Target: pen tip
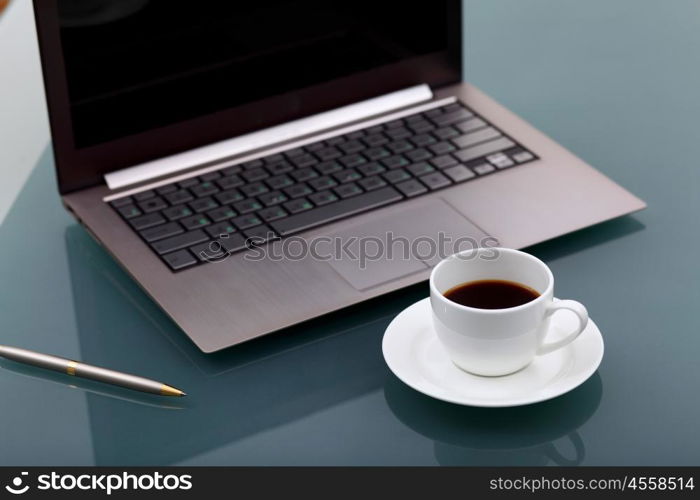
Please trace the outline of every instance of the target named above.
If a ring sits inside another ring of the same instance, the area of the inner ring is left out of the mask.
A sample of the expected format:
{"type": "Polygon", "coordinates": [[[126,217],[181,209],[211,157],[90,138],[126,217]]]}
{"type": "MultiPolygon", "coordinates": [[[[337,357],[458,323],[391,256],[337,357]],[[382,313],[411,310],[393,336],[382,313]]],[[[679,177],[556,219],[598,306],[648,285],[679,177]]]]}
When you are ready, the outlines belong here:
{"type": "Polygon", "coordinates": [[[161,395],[168,396],[180,397],[187,396],[185,392],[174,387],[163,384],[161,388],[161,395]]]}

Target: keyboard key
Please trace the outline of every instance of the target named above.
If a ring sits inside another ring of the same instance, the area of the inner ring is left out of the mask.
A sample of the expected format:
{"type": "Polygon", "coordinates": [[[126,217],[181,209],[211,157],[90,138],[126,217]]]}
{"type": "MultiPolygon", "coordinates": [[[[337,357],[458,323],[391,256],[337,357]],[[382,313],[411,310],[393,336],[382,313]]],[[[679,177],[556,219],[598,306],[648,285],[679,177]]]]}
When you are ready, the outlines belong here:
{"type": "Polygon", "coordinates": [[[208,226],[212,222],[204,214],[195,215],[181,219],[180,222],[186,229],[191,230],[197,229],[201,227],[208,226]]]}
{"type": "Polygon", "coordinates": [[[247,248],[246,242],[246,238],[241,234],[237,233],[227,235],[222,235],[217,241],[221,246],[223,250],[230,254],[243,250],[247,248]]]}
{"type": "Polygon", "coordinates": [[[312,166],[320,162],[312,154],[305,153],[291,159],[291,162],[298,168],[304,168],[312,166]]]}
{"type": "Polygon", "coordinates": [[[385,144],[390,141],[387,137],[380,133],[370,133],[363,138],[363,142],[368,146],[372,148],[385,144]]]}
{"type": "Polygon", "coordinates": [[[412,130],[415,134],[419,134],[424,133],[431,130],[435,128],[435,125],[422,118],[420,120],[416,120],[408,124],[408,128],[412,130]]]}
{"type": "Polygon", "coordinates": [[[249,184],[240,187],[240,191],[248,198],[263,194],[269,191],[267,186],[261,182],[257,182],[249,184]]]}
{"type": "Polygon", "coordinates": [[[432,135],[425,133],[419,134],[409,139],[415,146],[420,147],[424,147],[433,144],[437,142],[435,138],[432,135]]]}
{"type": "Polygon", "coordinates": [[[247,240],[248,245],[261,245],[266,242],[278,238],[276,234],[266,225],[261,225],[244,231],[244,234],[247,240]]]}
{"type": "Polygon", "coordinates": [[[314,154],[322,161],[326,161],[334,159],[344,155],[339,149],[331,146],[329,147],[325,147],[321,149],[314,151],[314,154]]]}
{"type": "Polygon", "coordinates": [[[255,168],[248,170],[244,171],[241,175],[246,181],[250,183],[259,181],[268,177],[269,175],[267,171],[262,168],[255,168]]]}
{"type": "Polygon", "coordinates": [[[186,179],[177,183],[182,188],[188,188],[196,185],[199,184],[199,180],[195,177],[191,177],[193,178],[186,179]]]}
{"type": "Polygon", "coordinates": [[[285,175],[278,175],[270,178],[265,181],[273,190],[278,190],[291,185],[295,183],[289,176],[285,175]]]}
{"type": "Polygon", "coordinates": [[[161,213],[171,221],[179,219],[193,214],[193,211],[188,207],[184,205],[178,205],[164,209],[161,213]]]}
{"type": "Polygon", "coordinates": [[[202,197],[210,195],[215,193],[219,191],[218,187],[214,183],[210,181],[205,181],[198,185],[190,187],[190,191],[197,197],[202,197]]]}
{"type": "Polygon", "coordinates": [[[308,197],[315,205],[320,206],[335,202],[339,199],[337,195],[329,191],[321,191],[313,194],[308,197]]]}
{"type": "Polygon", "coordinates": [[[324,142],[323,141],[319,141],[319,142],[309,144],[303,147],[304,150],[308,152],[313,152],[317,151],[326,147],[324,142]]]}
{"type": "Polygon", "coordinates": [[[190,201],[195,198],[185,189],[181,189],[172,193],[167,194],[163,197],[172,205],[176,205],[190,201]]]}
{"type": "Polygon", "coordinates": [[[446,140],[455,137],[459,136],[460,134],[455,128],[447,126],[433,131],[432,130],[432,134],[436,137],[441,140],[446,140]]]}
{"type": "Polygon", "coordinates": [[[286,211],[282,208],[278,206],[270,207],[259,211],[258,214],[262,219],[268,222],[279,219],[288,215],[286,211]]]}
{"type": "Polygon", "coordinates": [[[334,188],[335,193],[342,198],[347,198],[358,195],[363,192],[359,186],[353,182],[351,182],[334,188]]]}
{"type": "Polygon", "coordinates": [[[306,154],[303,148],[299,147],[284,151],[284,156],[288,158],[293,158],[301,156],[305,154],[306,154]]]}
{"type": "Polygon", "coordinates": [[[310,180],[308,183],[314,190],[318,191],[330,188],[337,185],[336,181],[330,177],[325,176],[310,180]]]}
{"type": "Polygon", "coordinates": [[[426,160],[434,156],[429,151],[423,148],[419,148],[408,152],[404,155],[412,162],[416,162],[426,160]]]}
{"type": "Polygon", "coordinates": [[[430,118],[436,126],[441,127],[454,124],[468,119],[475,115],[471,112],[463,108],[462,108],[452,111],[430,118]]]}
{"type": "Polygon", "coordinates": [[[223,206],[210,211],[206,212],[206,216],[213,222],[218,222],[229,219],[236,216],[237,214],[232,208],[227,206],[223,206]]]}
{"type": "Polygon", "coordinates": [[[435,171],[435,168],[427,162],[421,162],[408,166],[407,168],[408,171],[415,176],[419,176],[427,174],[435,171]]]}
{"type": "Polygon", "coordinates": [[[270,155],[266,156],[263,160],[266,165],[267,165],[278,162],[284,160],[284,155],[281,153],[277,153],[270,155]]]}
{"type": "Polygon", "coordinates": [[[174,271],[181,270],[192,266],[196,264],[197,260],[186,250],[182,250],[175,252],[162,256],[163,261],[174,271]]]}
{"type": "Polygon", "coordinates": [[[141,236],[149,243],[165,238],[173,236],[184,232],[183,228],[176,222],[171,222],[140,231],[141,236]]]}
{"type": "Polygon", "coordinates": [[[235,174],[239,174],[243,169],[244,168],[240,165],[235,165],[224,168],[219,172],[221,172],[223,176],[231,176],[235,174]]]}
{"type": "Polygon", "coordinates": [[[334,173],[333,176],[340,184],[353,181],[357,180],[361,178],[361,174],[353,169],[348,169],[338,172],[334,173]]]}
{"type": "Polygon", "coordinates": [[[382,206],[402,199],[401,195],[391,187],[386,187],[322,206],[293,215],[271,223],[272,228],[283,236],[308,229],[312,227],[382,206]]]}
{"type": "Polygon", "coordinates": [[[441,155],[449,153],[456,150],[455,146],[449,142],[445,141],[441,141],[428,147],[431,152],[436,155],[441,155]]]}
{"type": "Polygon", "coordinates": [[[263,208],[261,203],[256,200],[244,200],[233,204],[233,208],[239,213],[244,214],[263,208]]]}
{"type": "Polygon", "coordinates": [[[386,171],[386,168],[376,162],[370,162],[366,164],[361,166],[357,170],[363,174],[361,175],[368,176],[375,175],[380,173],[386,171]]]}
{"type": "Polygon", "coordinates": [[[500,138],[465,149],[460,150],[453,154],[461,161],[467,162],[480,157],[488,155],[513,146],[516,144],[513,141],[505,137],[500,137],[500,138]]]}
{"type": "Polygon", "coordinates": [[[134,205],[125,205],[116,209],[125,219],[130,219],[142,215],[143,212],[137,207],[134,205]]]}
{"type": "Polygon", "coordinates": [[[420,177],[421,182],[427,186],[430,190],[434,190],[443,188],[450,185],[451,181],[444,175],[440,172],[434,172],[420,177]]]}
{"type": "Polygon", "coordinates": [[[342,157],[338,160],[343,166],[348,167],[353,167],[361,165],[367,161],[362,155],[356,154],[352,154],[347,156],[342,157]]]}
{"type": "Polygon", "coordinates": [[[293,214],[308,210],[314,207],[313,206],[312,203],[305,198],[300,198],[288,202],[283,205],[286,210],[290,213],[293,214]]]}
{"type": "Polygon", "coordinates": [[[524,151],[513,154],[512,157],[515,161],[519,163],[523,163],[531,160],[534,159],[534,155],[528,151],[524,151]]]}
{"type": "Polygon", "coordinates": [[[214,224],[206,228],[205,230],[214,240],[221,238],[221,236],[225,234],[227,235],[236,232],[234,225],[230,222],[226,221],[214,224]]]}
{"type": "MultiPolygon", "coordinates": [[[[286,161],[280,161],[267,165],[267,170],[273,175],[277,175],[285,173],[294,170],[294,166],[286,161]]],[[[312,158],[315,164],[317,161],[312,158]]]]}
{"type": "Polygon", "coordinates": [[[251,160],[246,162],[241,165],[242,166],[244,170],[250,170],[262,167],[265,163],[260,159],[254,159],[256,160],[251,160]]]}
{"type": "Polygon", "coordinates": [[[443,106],[442,108],[443,112],[448,112],[462,109],[465,107],[459,102],[455,102],[448,105],[443,106]]]}
{"type": "Polygon", "coordinates": [[[232,189],[227,191],[221,192],[215,195],[214,197],[220,204],[225,205],[240,201],[244,199],[244,197],[237,189],[232,189]]]}
{"type": "Polygon", "coordinates": [[[377,176],[372,176],[360,180],[358,183],[364,190],[368,191],[374,190],[386,186],[387,184],[381,177],[377,176]]]}
{"type": "Polygon", "coordinates": [[[487,126],[486,122],[480,118],[473,118],[469,120],[458,124],[457,123],[456,127],[460,132],[464,133],[468,133],[483,128],[487,126]]]}
{"type": "Polygon", "coordinates": [[[284,191],[288,197],[293,199],[308,195],[314,192],[308,185],[301,183],[302,184],[297,184],[290,187],[284,189],[284,191]]]}
{"type": "Polygon", "coordinates": [[[243,185],[244,183],[243,179],[237,174],[226,176],[221,178],[216,181],[217,185],[223,190],[227,190],[233,188],[243,185]]]}
{"type": "Polygon", "coordinates": [[[169,205],[162,198],[158,197],[153,197],[145,201],[138,203],[139,208],[145,213],[149,213],[166,208],[169,205]]]}
{"type": "Polygon", "coordinates": [[[164,186],[160,187],[155,190],[158,195],[163,195],[174,192],[178,189],[177,186],[173,184],[171,184],[164,186]]]}
{"type": "Polygon", "coordinates": [[[121,207],[132,204],[132,198],[129,196],[121,198],[117,199],[116,199],[110,202],[110,205],[115,208],[120,207],[121,207]]]}
{"type": "Polygon", "coordinates": [[[397,155],[381,160],[381,163],[389,169],[393,169],[403,167],[408,165],[409,161],[404,157],[400,155],[397,155]]]}
{"type": "Polygon", "coordinates": [[[499,137],[501,132],[492,127],[487,127],[475,132],[469,133],[453,139],[452,141],[458,148],[462,149],[499,137]]]}
{"type": "Polygon", "coordinates": [[[343,143],[337,147],[346,154],[350,154],[365,149],[365,146],[358,140],[354,139],[343,143]]]}
{"type": "Polygon", "coordinates": [[[459,165],[445,169],[443,172],[453,181],[457,183],[467,180],[476,176],[474,172],[462,165],[459,165]]]}
{"type": "Polygon", "coordinates": [[[400,152],[408,151],[414,148],[413,144],[408,141],[404,140],[400,140],[389,143],[386,147],[390,150],[395,154],[402,153],[400,152]]]}
{"type": "Polygon", "coordinates": [[[197,199],[189,203],[189,206],[197,213],[207,211],[218,207],[220,205],[210,197],[205,198],[197,199]]]}
{"type": "Polygon", "coordinates": [[[402,127],[404,123],[402,119],[397,119],[392,121],[391,121],[384,124],[385,128],[388,129],[392,129],[402,127]]]}
{"type": "Polygon", "coordinates": [[[346,134],[345,136],[349,139],[359,139],[363,137],[364,137],[365,133],[363,130],[359,130],[346,134]]]}
{"type": "Polygon", "coordinates": [[[151,243],[151,247],[160,255],[173,251],[182,249],[209,240],[208,236],[200,229],[192,231],[151,243]]]}
{"type": "Polygon", "coordinates": [[[337,161],[332,160],[330,161],[325,161],[319,164],[314,168],[323,175],[328,175],[332,173],[337,171],[342,170],[343,166],[337,161]]]}
{"type": "Polygon", "coordinates": [[[214,180],[218,179],[223,175],[218,171],[214,171],[202,175],[199,177],[201,181],[206,182],[214,181],[214,180]]]}
{"type": "Polygon", "coordinates": [[[235,225],[235,226],[242,230],[246,229],[262,224],[262,220],[255,214],[249,214],[241,216],[235,218],[231,220],[235,225]]]}
{"type": "Polygon", "coordinates": [[[139,201],[139,202],[147,200],[156,196],[156,193],[152,190],[148,190],[132,195],[134,199],[134,200],[139,201]]]}
{"type": "Polygon", "coordinates": [[[200,262],[216,262],[222,260],[228,253],[223,247],[218,239],[217,241],[211,241],[192,246],[189,250],[200,262]]]}
{"type": "Polygon", "coordinates": [[[443,169],[448,167],[453,166],[458,164],[457,160],[453,157],[449,155],[445,155],[437,157],[430,159],[430,163],[440,169],[443,169]]]}
{"type": "Polygon", "coordinates": [[[383,174],[383,176],[389,183],[396,184],[400,182],[405,181],[411,178],[411,175],[403,169],[396,169],[383,174]]]}
{"type": "Polygon", "coordinates": [[[142,230],[166,222],[165,218],[161,214],[156,212],[133,218],[129,222],[133,228],[137,230],[142,230]]]}
{"type": "Polygon", "coordinates": [[[286,194],[276,190],[264,194],[258,197],[259,201],[261,201],[266,207],[273,206],[288,200],[289,198],[286,194]]]}
{"type": "Polygon", "coordinates": [[[319,174],[312,168],[305,168],[294,171],[290,175],[298,182],[302,182],[313,178],[318,177],[319,174]]]}
{"type": "Polygon", "coordinates": [[[485,163],[485,162],[478,165],[471,167],[473,171],[480,175],[484,175],[485,174],[490,173],[496,170],[494,166],[488,163],[485,163]]]}
{"type": "Polygon", "coordinates": [[[499,168],[505,168],[515,165],[514,161],[509,158],[508,156],[501,152],[488,156],[487,159],[489,162],[499,168]]]}
{"type": "Polygon", "coordinates": [[[413,197],[427,192],[429,190],[417,180],[412,179],[398,184],[397,183],[395,187],[407,197],[413,197]]]}
{"type": "Polygon", "coordinates": [[[387,136],[393,140],[397,140],[402,139],[409,137],[413,135],[413,133],[405,127],[401,126],[401,127],[392,128],[388,129],[385,133],[387,136]]]}
{"type": "Polygon", "coordinates": [[[363,150],[363,155],[367,157],[370,160],[376,160],[390,156],[392,153],[387,149],[383,147],[373,147],[375,148],[370,148],[364,151],[363,150]]]}

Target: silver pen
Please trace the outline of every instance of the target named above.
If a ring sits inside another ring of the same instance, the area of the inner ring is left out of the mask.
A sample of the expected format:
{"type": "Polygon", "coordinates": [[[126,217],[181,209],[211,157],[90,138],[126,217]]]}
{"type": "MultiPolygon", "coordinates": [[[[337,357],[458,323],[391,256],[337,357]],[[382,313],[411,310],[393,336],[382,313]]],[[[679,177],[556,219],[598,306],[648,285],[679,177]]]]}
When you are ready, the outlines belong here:
{"type": "Polygon", "coordinates": [[[166,384],[142,377],[99,367],[68,359],[20,348],[0,345],[0,357],[17,362],[55,371],[69,375],[97,381],[138,391],[166,396],[186,396],[185,392],[166,384]]]}

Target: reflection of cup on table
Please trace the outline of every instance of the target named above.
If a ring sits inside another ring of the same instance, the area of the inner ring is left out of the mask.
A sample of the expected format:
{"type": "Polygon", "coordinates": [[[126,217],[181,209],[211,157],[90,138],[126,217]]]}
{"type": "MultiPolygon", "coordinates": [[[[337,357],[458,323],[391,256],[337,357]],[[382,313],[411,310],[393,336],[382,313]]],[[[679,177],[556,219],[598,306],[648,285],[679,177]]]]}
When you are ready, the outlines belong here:
{"type": "Polygon", "coordinates": [[[481,408],[455,405],[437,400],[417,393],[394,377],[388,377],[384,387],[385,399],[392,413],[408,428],[434,441],[434,454],[440,465],[515,466],[536,466],[550,464],[567,466],[583,464],[586,454],[585,443],[578,430],[595,414],[601,401],[603,389],[601,377],[596,374],[578,388],[558,398],[531,405],[507,408],[481,408]]]}
{"type": "Polygon", "coordinates": [[[588,314],[583,304],[570,300],[554,300],[553,293],[554,281],[552,273],[546,264],[532,255],[516,250],[501,248],[482,248],[458,253],[443,260],[433,270],[430,277],[430,296],[434,326],[438,337],[455,364],[464,370],[477,375],[490,376],[506,375],[518,371],[532,362],[536,356],[544,355],[567,345],[577,338],[587,325],[588,314]],[[483,300],[471,306],[447,297],[471,286],[490,284],[496,289],[491,301],[496,307],[482,306],[483,300]],[[561,310],[569,311],[578,317],[579,325],[564,338],[554,341],[547,339],[551,316],[561,310]],[[504,301],[504,294],[529,290],[532,295],[515,302],[504,301]]]}

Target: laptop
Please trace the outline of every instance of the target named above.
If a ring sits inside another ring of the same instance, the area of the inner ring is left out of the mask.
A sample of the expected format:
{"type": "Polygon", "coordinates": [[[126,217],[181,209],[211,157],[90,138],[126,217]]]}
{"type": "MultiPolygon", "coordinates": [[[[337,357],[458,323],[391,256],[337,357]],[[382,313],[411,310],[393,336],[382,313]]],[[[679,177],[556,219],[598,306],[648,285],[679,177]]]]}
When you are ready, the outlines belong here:
{"type": "Polygon", "coordinates": [[[440,258],[468,247],[501,245],[518,249],[642,209],[646,204],[464,80],[462,4],[453,0],[407,3],[358,1],[347,4],[309,1],[261,3],[155,0],[104,0],[89,3],[64,0],[34,0],[59,191],[65,207],[201,350],[211,353],[425,280],[440,258]]]}

